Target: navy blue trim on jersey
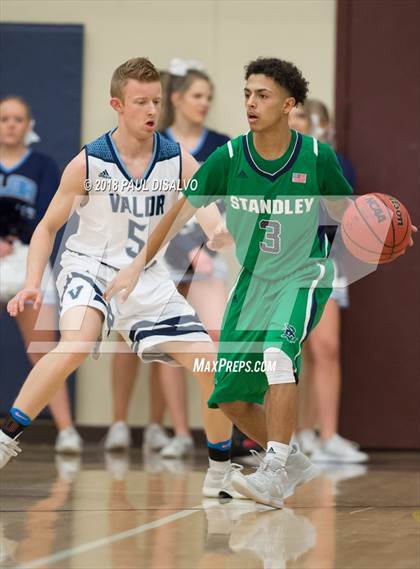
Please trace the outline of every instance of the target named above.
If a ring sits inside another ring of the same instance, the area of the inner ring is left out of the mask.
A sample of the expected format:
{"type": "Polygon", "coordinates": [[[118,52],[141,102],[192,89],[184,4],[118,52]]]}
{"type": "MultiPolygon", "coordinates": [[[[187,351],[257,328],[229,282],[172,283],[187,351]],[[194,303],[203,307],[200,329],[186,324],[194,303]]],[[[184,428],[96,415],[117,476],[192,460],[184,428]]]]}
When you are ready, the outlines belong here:
{"type": "Polygon", "coordinates": [[[84,253],[79,252],[66,247],[66,251],[68,251],[73,254],[75,254],[79,256],[86,257],[95,261],[103,265],[116,271],[120,271],[119,270],[117,267],[110,265],[91,256],[84,253]]]}
{"type": "Polygon", "coordinates": [[[73,279],[79,278],[87,282],[93,289],[95,293],[93,300],[98,301],[103,304],[108,312],[108,307],[106,302],[103,298],[103,294],[101,290],[91,278],[83,274],[76,272],[71,272],[67,277],[66,281],[62,294],[60,298],[60,304],[62,307],[64,297],[69,288],[71,284],[73,279]]]}
{"type": "Polygon", "coordinates": [[[135,342],[139,342],[147,338],[155,336],[177,336],[200,332],[201,333],[208,334],[203,326],[193,325],[188,328],[180,328],[167,326],[162,328],[156,328],[149,330],[141,330],[139,329],[135,332],[134,339],[135,342]]]}
{"type": "Polygon", "coordinates": [[[173,158],[177,156],[181,152],[180,145],[175,141],[170,140],[161,134],[157,132],[156,135],[159,139],[160,149],[156,161],[159,162],[173,158]]]}
{"type": "Polygon", "coordinates": [[[89,154],[88,149],[86,144],[84,147],[85,155],[86,169],[85,180],[89,180],[89,154]]]}
{"type": "Polygon", "coordinates": [[[208,129],[204,128],[200,137],[196,145],[191,151],[192,156],[198,155],[203,148],[207,140],[208,134],[208,129]]]}
{"type": "MultiPolygon", "coordinates": [[[[66,246],[66,251],[68,251],[73,254],[80,256],[86,257],[95,261],[106,267],[114,270],[118,272],[120,270],[119,268],[104,262],[96,258],[86,254],[75,251],[67,247],[66,246]]],[[[154,266],[157,262],[156,260],[152,260],[144,269],[145,271],[149,269],[154,266]]]]}
{"type": "Polygon", "coordinates": [[[64,296],[66,293],[72,279],[71,275],[67,275],[66,282],[63,288],[62,294],[60,298],[60,306],[62,306],[63,302],[64,296]]]}
{"type": "Polygon", "coordinates": [[[260,175],[272,181],[276,181],[279,177],[291,169],[297,158],[299,154],[302,144],[302,135],[297,132],[297,137],[295,145],[291,155],[285,165],[274,173],[270,173],[263,170],[255,163],[250,152],[247,134],[242,136],[243,147],[245,156],[248,163],[253,170],[260,175]]]}
{"type": "MultiPolygon", "coordinates": [[[[200,164],[206,161],[207,158],[219,147],[226,143],[230,138],[225,135],[209,129],[204,128],[199,140],[194,149],[188,151],[200,164]]],[[[176,142],[176,141],[170,128],[169,128],[161,132],[161,135],[166,139],[172,142],[176,142]]]]}
{"type": "Polygon", "coordinates": [[[109,148],[106,137],[106,133],[98,138],[91,142],[85,145],[84,147],[88,155],[101,160],[105,162],[113,163],[114,161],[113,156],[109,148]]]}
{"type": "Polygon", "coordinates": [[[183,166],[182,157],[182,153],[181,148],[179,143],[177,143],[179,150],[179,177],[180,187],[182,187],[182,170],[183,166]]]}
{"type": "Polygon", "coordinates": [[[105,307],[107,316],[106,317],[107,322],[108,336],[115,320],[115,317],[112,311],[109,303],[107,303],[103,297],[103,292],[95,282],[93,279],[84,274],[76,272],[71,272],[71,279],[75,278],[79,278],[87,282],[91,286],[95,293],[93,300],[101,303],[105,307]]]}
{"type": "MultiPolygon", "coordinates": [[[[209,132],[207,128],[203,128],[199,138],[194,148],[188,151],[194,157],[200,153],[207,141],[208,134],[209,132]]],[[[169,126],[165,131],[165,136],[172,141],[176,143],[176,139],[173,134],[172,130],[169,126]]]]}
{"type": "Polygon", "coordinates": [[[7,167],[0,161],[0,168],[7,174],[13,173],[13,172],[21,167],[26,161],[30,156],[32,153],[32,149],[28,148],[24,154],[14,165],[9,168],[7,167]]]}
{"type": "Polygon", "coordinates": [[[137,333],[143,331],[140,329],[150,328],[150,330],[143,330],[144,334],[154,335],[155,331],[157,336],[159,333],[163,335],[163,331],[174,330],[172,329],[189,330],[185,333],[191,332],[190,328],[179,328],[180,325],[185,324],[190,324],[194,327],[199,327],[201,331],[207,333],[197,315],[182,315],[159,321],[161,322],[156,322],[145,320],[139,321],[132,326],[129,335],[130,340],[134,342],[138,340],[137,333]]]}
{"type": "Polygon", "coordinates": [[[305,336],[304,340],[306,340],[309,334],[312,330],[314,322],[317,312],[318,308],[318,304],[316,298],[316,289],[313,294],[313,300],[311,308],[310,317],[308,323],[306,336],[305,336]]]}
{"type": "Polygon", "coordinates": [[[153,150],[152,157],[149,163],[146,168],[145,172],[142,178],[137,179],[133,178],[126,168],[121,158],[113,140],[112,135],[116,129],[106,134],[106,139],[108,143],[109,148],[111,152],[115,163],[118,167],[126,179],[130,181],[132,180],[136,184],[140,184],[142,180],[147,180],[155,165],[157,161],[157,157],[159,156],[160,144],[160,139],[156,131],[153,135],[153,150]]]}
{"type": "Polygon", "coordinates": [[[0,235],[13,235],[19,238],[25,245],[29,243],[36,226],[44,215],[59,185],[59,174],[57,166],[52,158],[29,148],[19,160],[10,167],[6,167],[0,162],[0,235]]]}
{"type": "Polygon", "coordinates": [[[135,330],[140,327],[152,327],[156,325],[161,326],[166,325],[171,326],[185,324],[194,322],[201,324],[201,322],[197,315],[191,314],[176,316],[158,322],[145,320],[137,322],[133,327],[132,330],[135,330]]]}
{"type": "Polygon", "coordinates": [[[72,278],[79,278],[87,282],[93,289],[95,293],[95,297],[94,300],[98,300],[99,301],[107,308],[107,304],[103,297],[103,293],[102,291],[98,286],[93,279],[89,277],[84,274],[76,272],[72,272],[71,275],[72,278]]]}
{"type": "Polygon", "coordinates": [[[319,225],[317,232],[317,237],[319,241],[319,245],[321,252],[324,252],[326,245],[326,239],[327,241],[327,250],[323,257],[324,258],[328,258],[330,253],[329,249],[334,239],[337,228],[337,226],[319,225]]]}

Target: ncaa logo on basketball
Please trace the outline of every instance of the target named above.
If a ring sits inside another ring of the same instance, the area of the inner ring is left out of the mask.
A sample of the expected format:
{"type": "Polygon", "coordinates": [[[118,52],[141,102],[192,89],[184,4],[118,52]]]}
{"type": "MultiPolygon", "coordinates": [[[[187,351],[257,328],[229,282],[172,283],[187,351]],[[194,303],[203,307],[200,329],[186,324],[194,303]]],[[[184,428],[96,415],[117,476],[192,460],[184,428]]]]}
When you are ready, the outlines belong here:
{"type": "Polygon", "coordinates": [[[368,198],[367,202],[370,208],[374,214],[378,222],[379,223],[380,223],[386,220],[386,217],[376,198],[368,198]]]}

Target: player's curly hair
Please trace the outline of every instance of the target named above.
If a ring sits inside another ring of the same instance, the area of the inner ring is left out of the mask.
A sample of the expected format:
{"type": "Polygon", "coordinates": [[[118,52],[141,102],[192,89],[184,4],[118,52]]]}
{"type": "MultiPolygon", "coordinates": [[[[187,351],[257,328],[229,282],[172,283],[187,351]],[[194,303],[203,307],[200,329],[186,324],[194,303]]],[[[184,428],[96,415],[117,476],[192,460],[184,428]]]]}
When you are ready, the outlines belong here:
{"type": "Polygon", "coordinates": [[[279,85],[288,91],[292,97],[296,99],[296,104],[303,104],[307,96],[308,92],[309,83],[303,76],[301,72],[293,63],[283,60],[275,58],[263,58],[261,57],[251,62],[245,66],[245,80],[254,74],[262,74],[273,79],[279,85]]]}

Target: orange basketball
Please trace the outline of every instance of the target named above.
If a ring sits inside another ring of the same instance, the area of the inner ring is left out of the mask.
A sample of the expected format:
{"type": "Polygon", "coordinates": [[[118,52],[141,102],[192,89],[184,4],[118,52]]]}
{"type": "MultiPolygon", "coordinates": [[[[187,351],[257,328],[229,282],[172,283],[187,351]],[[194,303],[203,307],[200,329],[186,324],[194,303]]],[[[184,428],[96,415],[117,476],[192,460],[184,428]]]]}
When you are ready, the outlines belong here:
{"type": "Polygon", "coordinates": [[[344,244],[353,256],[367,263],[380,264],[392,261],[408,246],[411,235],[411,221],[407,209],[394,197],[378,193],[374,193],[361,196],[354,200],[345,212],[342,220],[341,231],[344,244]]]}

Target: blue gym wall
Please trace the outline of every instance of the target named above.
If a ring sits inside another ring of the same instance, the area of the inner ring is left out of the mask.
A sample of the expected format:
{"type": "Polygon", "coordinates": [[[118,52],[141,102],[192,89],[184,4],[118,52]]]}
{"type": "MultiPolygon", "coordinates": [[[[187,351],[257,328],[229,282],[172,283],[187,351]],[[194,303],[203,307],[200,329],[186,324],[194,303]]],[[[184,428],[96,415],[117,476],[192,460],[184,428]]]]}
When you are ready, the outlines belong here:
{"type": "MultiPolygon", "coordinates": [[[[22,95],[31,106],[36,125],[35,130],[40,136],[41,142],[34,145],[34,149],[52,156],[62,171],[67,162],[80,150],[83,36],[83,25],[44,25],[1,23],[0,28],[0,48],[2,55],[0,61],[0,97],[10,94],[22,95]]],[[[30,368],[20,336],[14,323],[3,310],[0,319],[0,414],[5,414],[30,368]]],[[[74,405],[74,385],[70,382],[72,401],[74,405]]],[[[57,240],[55,250],[59,243],[60,235],[57,240]]]]}

